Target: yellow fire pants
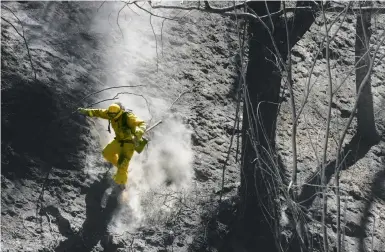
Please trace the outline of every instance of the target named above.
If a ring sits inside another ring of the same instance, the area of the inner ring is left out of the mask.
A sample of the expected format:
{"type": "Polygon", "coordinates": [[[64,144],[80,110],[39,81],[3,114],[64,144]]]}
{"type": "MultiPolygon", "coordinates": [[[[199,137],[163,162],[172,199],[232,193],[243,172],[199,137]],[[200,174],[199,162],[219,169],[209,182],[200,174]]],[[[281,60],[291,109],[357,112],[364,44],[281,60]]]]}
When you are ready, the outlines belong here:
{"type": "Polygon", "coordinates": [[[111,163],[118,168],[117,172],[114,176],[114,180],[117,184],[122,185],[126,184],[128,177],[128,169],[129,163],[134,153],[134,148],[135,148],[133,143],[124,143],[123,146],[115,139],[109,143],[103,150],[103,155],[106,160],[111,163]]]}

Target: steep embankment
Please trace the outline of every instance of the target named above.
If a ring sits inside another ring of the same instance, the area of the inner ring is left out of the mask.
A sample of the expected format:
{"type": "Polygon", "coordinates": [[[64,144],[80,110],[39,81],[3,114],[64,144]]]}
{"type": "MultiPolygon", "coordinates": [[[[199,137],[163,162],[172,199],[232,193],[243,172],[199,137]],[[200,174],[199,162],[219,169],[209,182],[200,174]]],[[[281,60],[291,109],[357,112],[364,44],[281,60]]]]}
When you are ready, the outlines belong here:
{"type": "MultiPolygon", "coordinates": [[[[369,248],[373,245],[373,251],[384,251],[385,247],[385,203],[384,186],[385,178],[384,174],[385,160],[385,113],[384,109],[385,93],[385,77],[383,56],[385,52],[385,45],[382,45],[377,55],[372,75],[372,88],[376,126],[381,136],[381,142],[373,146],[368,145],[355,137],[357,123],[355,118],[347,134],[344,143],[344,157],[349,154],[341,166],[341,227],[346,227],[343,237],[343,241],[346,251],[358,251],[364,247],[369,248]]],[[[311,79],[309,97],[299,121],[297,137],[298,159],[298,183],[301,187],[300,201],[307,216],[306,221],[310,222],[309,236],[316,251],[322,247],[322,233],[321,224],[322,198],[316,193],[320,182],[317,175],[317,170],[322,159],[323,141],[325,133],[328,103],[328,79],[325,48],[318,57],[315,57],[323,38],[324,26],[321,15],[294,48],[292,52],[294,91],[296,95],[297,112],[303,101],[306,93],[309,74],[313,61],[317,59],[311,79]]],[[[329,147],[328,145],[326,171],[328,187],[327,194],[328,211],[326,222],[331,249],[336,246],[336,197],[334,175],[335,160],[338,141],[352,111],[355,100],[356,90],[354,65],[355,61],[355,31],[356,17],[348,14],[343,23],[343,15],[333,26],[332,33],[337,31],[335,39],[330,46],[330,61],[334,96],[333,100],[329,147]]],[[[289,95],[286,91],[279,118],[279,125],[277,135],[278,149],[290,173],[292,164],[291,127],[291,117],[289,95]]],[[[372,22],[372,33],[370,44],[373,52],[385,28],[385,15],[373,15],[372,22]]],[[[328,20],[332,20],[338,14],[328,15],[328,20]]]]}
{"type": "MultiPolygon", "coordinates": [[[[106,2],[100,8],[100,3],[82,2],[57,3],[53,2],[8,2],[2,4],[1,16],[12,24],[2,22],[1,62],[2,88],[2,251],[116,251],[185,251],[202,247],[219,246],[216,242],[226,232],[227,218],[211,220],[210,215],[217,206],[213,197],[221,187],[221,174],[233,128],[235,109],[233,94],[236,73],[233,58],[237,47],[233,23],[216,15],[201,15],[197,13],[179,13],[180,21],[162,21],[133,6],[120,11],[119,26],[115,23],[122,4],[106,2]],[[108,164],[101,159],[101,149],[113,137],[106,132],[107,121],[89,120],[73,112],[79,106],[88,106],[95,103],[100,107],[106,107],[119,91],[119,99],[127,108],[131,109],[151,125],[161,118],[164,122],[150,134],[151,142],[144,154],[135,156],[130,167],[130,181],[125,200],[117,209],[110,200],[105,210],[100,207],[102,197],[111,184],[108,164]],[[123,85],[145,85],[141,87],[114,89],[98,93],[82,100],[87,95],[103,88],[123,85]],[[33,64],[32,69],[23,39],[17,34],[12,25],[20,32],[24,30],[33,64]],[[33,68],[38,76],[35,80],[33,68]],[[155,44],[154,32],[158,40],[155,44]]],[[[238,170],[235,164],[235,143],[226,173],[225,190],[231,196],[237,191],[238,170]]],[[[224,217],[231,215],[231,206],[227,206],[224,217]]],[[[178,12],[160,14],[176,16],[178,12]]]]}

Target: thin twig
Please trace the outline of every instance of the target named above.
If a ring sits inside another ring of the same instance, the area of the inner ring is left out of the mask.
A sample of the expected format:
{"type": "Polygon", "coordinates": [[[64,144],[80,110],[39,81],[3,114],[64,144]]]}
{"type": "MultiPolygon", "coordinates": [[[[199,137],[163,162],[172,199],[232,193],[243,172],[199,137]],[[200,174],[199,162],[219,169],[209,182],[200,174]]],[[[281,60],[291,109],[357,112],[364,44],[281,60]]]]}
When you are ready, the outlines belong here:
{"type": "Polygon", "coordinates": [[[166,20],[167,19],[163,19],[161,26],[161,45],[162,57],[164,57],[163,50],[163,31],[164,23],[166,20]]]}
{"type": "Polygon", "coordinates": [[[97,8],[97,13],[102,6],[103,6],[106,1],[103,1],[101,5],[97,8]]]}
{"type": "Polygon", "coordinates": [[[23,227],[31,233],[31,234],[36,235],[36,232],[32,231],[25,223],[25,216],[24,218],[25,214],[23,214],[22,217],[22,221],[23,227]]]}
{"type": "Polygon", "coordinates": [[[38,198],[36,206],[36,216],[38,213],[38,209],[39,209],[41,205],[39,204],[43,204],[40,202],[44,201],[44,196],[45,188],[48,182],[49,178],[49,176],[53,168],[53,166],[50,166],[50,167],[47,172],[41,188],[41,191],[38,198]]]}
{"type": "Polygon", "coordinates": [[[341,81],[341,83],[337,86],[333,92],[333,95],[337,93],[343,85],[348,79],[353,71],[362,68],[366,66],[357,67],[361,60],[369,54],[370,52],[368,49],[357,61],[353,67],[347,72],[345,72],[346,74],[345,78],[341,81]]]}
{"type": "MultiPolygon", "coordinates": [[[[169,20],[174,21],[182,21],[178,19],[175,19],[167,17],[162,16],[155,14],[150,11],[149,11],[144,8],[140,6],[135,2],[132,4],[134,4],[140,9],[144,11],[153,16],[169,20]]],[[[188,23],[187,21],[186,23],[188,23]]]]}
{"type": "Polygon", "coordinates": [[[332,78],[330,66],[330,59],[329,55],[330,45],[329,33],[327,25],[327,21],[325,11],[322,11],[326,35],[326,59],[328,78],[328,88],[329,94],[328,109],[325,134],[323,149],[322,164],[322,175],[321,179],[323,187],[322,189],[324,193],[323,200],[322,222],[323,224],[323,240],[324,250],[328,252],[328,240],[326,222],[327,201],[327,197],[324,195],[326,191],[326,180],[325,169],[327,156],[327,152],[329,136],[330,127],[331,119],[331,112],[333,96],[332,83],[332,78]]]}
{"type": "Polygon", "coordinates": [[[111,27],[112,27],[112,23],[110,22],[110,18],[112,14],[112,12],[110,12],[108,16],[108,21],[111,27]]]}
{"type": "MultiPolygon", "coordinates": [[[[225,177],[225,173],[226,167],[230,157],[231,150],[233,143],[234,136],[236,131],[236,127],[238,119],[238,114],[240,107],[240,89],[238,86],[237,97],[237,105],[236,109],[234,122],[233,127],[233,131],[230,140],[230,142],[225,161],[223,164],[222,169],[222,178],[220,194],[219,202],[222,202],[223,193],[224,191],[225,177]]],[[[238,23],[236,19],[237,29],[237,31],[240,55],[241,57],[243,48],[242,49],[241,44],[238,23]]],[[[243,73],[242,68],[242,60],[241,63],[241,70],[243,73]]]]}
{"type": "Polygon", "coordinates": [[[51,234],[55,239],[56,242],[57,240],[57,239],[56,235],[53,234],[53,230],[50,216],[47,212],[45,213],[49,222],[49,226],[51,234]]]}
{"type": "Polygon", "coordinates": [[[372,229],[371,244],[371,252],[374,252],[374,235],[375,231],[376,217],[377,216],[373,215],[373,225],[372,229]]]}
{"type": "Polygon", "coordinates": [[[254,10],[248,7],[249,11],[250,11],[253,13],[254,13],[255,18],[261,23],[268,33],[271,41],[272,42],[275,53],[276,54],[280,64],[278,64],[284,68],[284,71],[288,72],[287,69],[286,65],[283,61],[283,58],[279,50],[273,35],[271,31],[264,21],[261,18],[263,17],[259,17],[254,10]]]}
{"type": "MultiPolygon", "coordinates": [[[[280,16],[285,13],[283,9],[276,12],[270,13],[266,15],[262,16],[258,16],[257,14],[253,14],[246,12],[237,13],[232,11],[237,10],[235,9],[240,9],[245,6],[250,7],[245,2],[234,6],[222,8],[215,8],[210,5],[209,1],[205,1],[205,7],[196,6],[188,6],[190,7],[171,5],[151,5],[151,7],[155,9],[158,8],[168,9],[191,10],[195,10],[212,13],[220,14],[225,16],[229,16],[248,19],[257,20],[261,18],[270,18],[280,16]]],[[[296,7],[286,8],[286,12],[307,11],[315,11],[310,7],[304,6],[302,7],[296,7]]],[[[377,13],[385,13],[385,8],[379,7],[374,7],[370,8],[364,8],[365,11],[377,11],[377,13]]],[[[324,11],[329,12],[339,12],[344,11],[347,7],[335,7],[328,9],[324,9],[324,11]]],[[[354,12],[358,8],[350,8],[348,13],[354,12]]]]}
{"type": "MultiPolygon", "coordinates": [[[[271,25],[272,33],[274,33],[275,29],[274,22],[273,24],[272,17],[270,11],[268,7],[267,1],[265,1],[265,5],[266,11],[268,14],[270,25],[271,25]]],[[[287,27],[287,19],[286,15],[287,13],[287,9],[284,1],[282,2],[284,6],[284,8],[283,9],[285,22],[285,26],[287,27]]],[[[288,34],[288,32],[287,28],[286,28],[287,32],[288,34]]]]}
{"type": "MultiPolygon", "coordinates": [[[[234,137],[236,130],[236,126],[239,119],[237,117],[240,106],[240,99],[238,99],[236,111],[236,117],[234,121],[233,127],[233,131],[230,140],[230,142],[225,161],[223,164],[222,169],[222,180],[221,184],[220,197],[219,202],[222,202],[222,198],[224,190],[225,174],[225,170],[230,157],[231,151],[232,146],[234,137]]],[[[238,94],[240,94],[240,90],[238,90],[238,94]]]]}
{"type": "MultiPolygon", "coordinates": [[[[113,98],[105,99],[91,104],[85,107],[87,107],[88,108],[93,106],[107,101],[110,101],[115,100],[120,98],[118,96],[122,94],[128,94],[142,97],[145,101],[147,106],[150,117],[150,119],[151,121],[153,116],[152,116],[149,103],[147,99],[142,95],[134,93],[128,92],[118,92],[113,98]]],[[[75,110],[74,112],[76,112],[75,110]]]]}
{"type": "Polygon", "coordinates": [[[80,99],[75,105],[77,106],[78,105],[87,98],[96,94],[100,93],[104,91],[114,89],[125,88],[142,87],[146,85],[127,85],[125,86],[116,86],[104,88],[100,90],[93,92],[80,99]]]}
{"type": "MultiPolygon", "coordinates": [[[[309,77],[308,77],[306,86],[307,88],[304,99],[300,107],[297,115],[296,122],[297,123],[299,119],[308,100],[311,90],[310,86],[311,84],[311,79],[317,60],[319,54],[320,54],[324,47],[324,42],[326,41],[326,37],[325,35],[320,45],[318,52],[315,54],[313,62],[309,73],[309,77]]],[[[333,41],[345,20],[348,12],[347,11],[351,3],[350,1],[345,10],[345,12],[341,12],[338,14],[331,24],[328,30],[328,32],[330,32],[334,24],[338,19],[342,13],[344,13],[344,16],[342,21],[338,27],[337,28],[330,40],[331,41],[333,41]]],[[[334,94],[336,92],[333,92],[333,96],[334,94]]]]}
{"type": "Polygon", "coordinates": [[[152,24],[152,15],[150,15],[150,25],[154,36],[156,48],[156,59],[157,73],[159,70],[159,63],[158,48],[158,43],[156,35],[154,28],[152,24]]]}
{"type": "MultiPolygon", "coordinates": [[[[370,11],[371,12],[375,12],[375,14],[385,14],[385,7],[352,7],[350,8],[349,9],[349,13],[352,14],[352,13],[355,14],[355,12],[360,11],[366,12],[370,11]]],[[[326,9],[327,12],[338,12],[346,8],[347,7],[338,6],[336,6],[329,9],[326,9]]]]}
{"type": "Polygon", "coordinates": [[[122,30],[119,24],[119,22],[120,12],[125,8],[127,4],[124,4],[122,8],[118,11],[116,22],[120,32],[121,32],[122,37],[124,40],[124,35],[122,30]]]}
{"type": "MultiPolygon", "coordinates": [[[[191,10],[196,10],[210,13],[221,14],[225,16],[231,16],[233,17],[242,18],[258,20],[258,18],[269,18],[282,15],[283,14],[283,10],[278,11],[273,13],[269,13],[268,15],[260,16],[245,12],[238,13],[234,12],[230,12],[238,9],[243,8],[248,5],[245,2],[234,6],[222,8],[218,8],[212,7],[209,3],[209,1],[203,1],[205,2],[205,6],[204,7],[196,6],[189,6],[189,7],[169,5],[170,6],[164,5],[152,5],[151,7],[155,9],[158,8],[168,9],[191,10]]],[[[299,10],[303,10],[308,11],[312,10],[311,8],[307,7],[295,7],[291,8],[287,8],[287,11],[293,12],[299,10]]]]}
{"type": "Polygon", "coordinates": [[[185,94],[191,92],[191,90],[187,90],[183,92],[172,102],[172,103],[168,109],[169,111],[175,103],[185,94]]]}
{"type": "Polygon", "coordinates": [[[35,81],[36,79],[37,81],[37,76],[36,71],[34,67],[32,62],[32,58],[30,52],[30,51],[26,38],[25,39],[24,27],[21,21],[13,11],[8,7],[4,5],[1,6],[6,9],[12,13],[18,21],[20,23],[22,30],[22,34],[20,34],[20,33],[12,23],[3,17],[1,17],[5,22],[11,25],[19,36],[22,37],[22,38],[27,49],[27,51],[31,67],[34,74],[35,81]]]}
{"type": "MultiPolygon", "coordinates": [[[[161,26],[161,43],[162,57],[164,56],[163,51],[163,32],[164,24],[166,20],[167,19],[163,19],[161,26]]],[[[182,11],[179,11],[173,18],[175,19],[182,11]]],[[[190,11],[188,11],[185,15],[181,16],[183,17],[187,15],[190,11]]]]}
{"type": "MultiPolygon", "coordinates": [[[[381,45],[384,43],[385,39],[385,30],[380,37],[383,38],[379,40],[376,48],[371,59],[369,60],[370,64],[367,72],[365,76],[361,82],[357,91],[354,107],[353,107],[352,111],[356,111],[359,103],[360,97],[365,86],[367,84],[372,72],[376,55],[381,45]]],[[[340,156],[339,154],[341,151],[344,140],[348,130],[353,120],[354,116],[355,113],[351,113],[343,131],[341,138],[340,137],[337,150],[337,154],[335,166],[336,173],[335,174],[335,181],[337,188],[337,205],[339,201],[339,195],[338,191],[339,185],[339,173],[338,168],[340,160],[340,156]]],[[[338,206],[337,207],[337,226],[338,230],[336,231],[339,231],[340,227],[339,223],[340,221],[340,210],[338,206]]],[[[341,237],[340,237],[337,232],[337,241],[340,242],[341,237]]],[[[337,244],[337,250],[339,246],[340,248],[340,244],[337,244]]]]}
{"type": "Polygon", "coordinates": [[[127,5],[130,10],[138,16],[141,16],[135,11],[134,10],[134,9],[130,7],[129,3],[128,5],[127,5]]]}
{"type": "Polygon", "coordinates": [[[292,129],[291,140],[293,156],[292,157],[292,177],[288,189],[289,192],[292,186],[294,187],[293,194],[295,200],[297,192],[297,146],[296,142],[297,128],[296,118],[297,118],[296,112],[294,92],[293,90],[292,69],[291,55],[290,42],[289,32],[287,20],[286,5],[283,1],[284,16],[286,35],[287,50],[288,54],[287,77],[288,87],[290,95],[291,107],[292,124],[292,129]]]}

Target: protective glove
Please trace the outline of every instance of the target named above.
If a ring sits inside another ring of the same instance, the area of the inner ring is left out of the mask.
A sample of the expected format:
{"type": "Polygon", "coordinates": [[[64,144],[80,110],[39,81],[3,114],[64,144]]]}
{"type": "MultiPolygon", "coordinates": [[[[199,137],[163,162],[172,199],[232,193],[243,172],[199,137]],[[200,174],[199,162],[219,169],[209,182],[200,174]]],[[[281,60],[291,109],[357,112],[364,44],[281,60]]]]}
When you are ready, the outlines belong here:
{"type": "Polygon", "coordinates": [[[144,133],[143,130],[139,129],[136,129],[135,134],[137,140],[140,140],[142,137],[144,133]]]}
{"type": "Polygon", "coordinates": [[[77,111],[82,114],[88,116],[89,114],[87,109],[83,108],[78,108],[77,111]]]}

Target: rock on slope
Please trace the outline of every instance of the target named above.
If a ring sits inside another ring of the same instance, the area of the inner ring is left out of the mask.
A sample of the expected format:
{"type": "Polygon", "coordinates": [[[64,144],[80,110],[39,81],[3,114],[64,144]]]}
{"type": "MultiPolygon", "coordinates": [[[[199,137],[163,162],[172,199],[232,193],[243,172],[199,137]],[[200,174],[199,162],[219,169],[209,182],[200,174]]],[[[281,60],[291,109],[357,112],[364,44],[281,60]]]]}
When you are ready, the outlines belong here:
{"type": "MultiPolygon", "coordinates": [[[[33,65],[32,69],[23,40],[9,23],[2,22],[1,60],[2,102],[2,172],[1,176],[2,196],[2,251],[9,251],[139,251],[184,251],[219,246],[216,242],[226,231],[226,219],[211,221],[210,214],[216,206],[215,194],[220,188],[221,174],[229,143],[235,111],[233,92],[236,75],[233,59],[236,47],[235,32],[231,22],[216,15],[204,15],[189,13],[179,21],[168,21],[163,24],[160,19],[153,18],[137,8],[120,12],[120,28],[116,23],[117,14],[122,6],[117,3],[106,2],[100,8],[100,3],[86,2],[2,2],[1,16],[12,24],[19,32],[23,30],[28,43],[33,65]],[[133,161],[131,174],[133,187],[138,186],[140,198],[130,195],[130,208],[115,208],[112,200],[105,209],[100,209],[100,201],[105,190],[110,187],[108,166],[102,159],[100,153],[104,144],[112,137],[106,133],[106,122],[87,120],[71,112],[79,106],[85,106],[107,99],[96,106],[107,106],[115,94],[123,89],[102,92],[83,100],[86,95],[106,87],[127,85],[143,84],[147,86],[123,91],[143,94],[149,103],[151,115],[147,111],[144,101],[139,97],[122,94],[118,98],[149,122],[154,123],[158,118],[165,121],[153,134],[154,142],[145,153],[133,161]],[[171,177],[172,186],[154,194],[165,181],[171,177]],[[142,165],[145,157],[157,154],[160,159],[142,165]],[[170,113],[167,109],[179,95],[188,90],[173,106],[170,113]],[[214,240],[206,240],[211,230],[223,230],[214,234],[214,240]],[[123,222],[134,218],[138,220],[135,225],[123,222]],[[167,210],[167,201],[171,196],[172,210],[167,210]],[[110,229],[110,221],[115,221],[115,230],[110,229]],[[172,149],[166,147],[172,143],[180,143],[172,149]],[[187,192],[181,190],[184,186],[177,183],[187,184],[187,192]],[[153,167],[162,167],[162,172],[156,171],[153,167]],[[33,69],[38,76],[34,80],[33,69]]],[[[235,145],[233,145],[225,182],[227,195],[233,195],[237,189],[238,170],[235,164],[235,145]]]]}

